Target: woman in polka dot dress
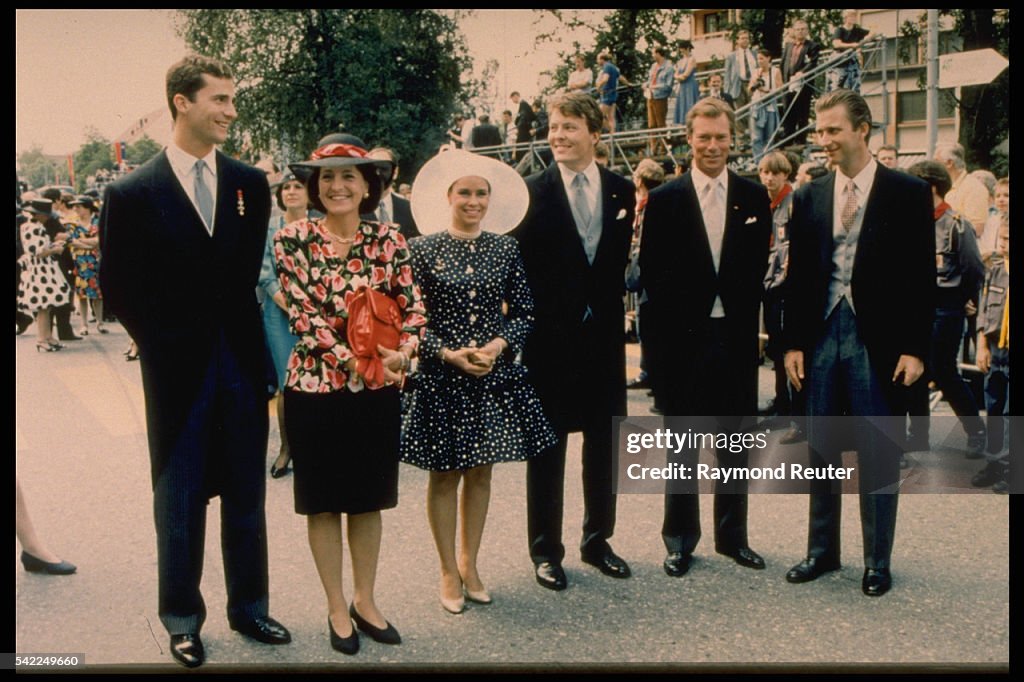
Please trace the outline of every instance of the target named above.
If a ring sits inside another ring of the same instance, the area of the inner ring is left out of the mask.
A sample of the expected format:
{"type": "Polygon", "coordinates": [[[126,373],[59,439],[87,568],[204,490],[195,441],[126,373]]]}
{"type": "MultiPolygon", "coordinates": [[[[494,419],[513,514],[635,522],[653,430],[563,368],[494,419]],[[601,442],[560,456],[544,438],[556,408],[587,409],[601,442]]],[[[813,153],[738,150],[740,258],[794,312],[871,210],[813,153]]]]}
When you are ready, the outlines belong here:
{"type": "Polygon", "coordinates": [[[31,219],[21,226],[21,239],[24,252],[17,262],[21,275],[18,296],[18,308],[28,314],[34,316],[37,327],[37,350],[41,352],[52,352],[64,348],[52,336],[50,309],[65,305],[70,299],[70,288],[54,257],[65,249],[65,241],[51,242],[42,221],[49,217],[52,204],[49,200],[38,199],[30,202],[26,207],[31,219]]]}
{"type": "Polygon", "coordinates": [[[533,326],[533,302],[516,240],[497,233],[513,229],[525,214],[529,200],[524,181],[514,170],[496,160],[459,151],[446,151],[423,167],[412,190],[414,219],[427,236],[411,241],[414,278],[421,285],[428,318],[418,370],[403,422],[401,460],[430,471],[427,500],[428,516],[441,564],[440,602],[449,613],[461,613],[466,600],[487,604],[492,601],[476,569],[490,495],[491,467],[496,462],[523,461],[555,443],[555,435],[526,376],[526,369],[515,360],[533,326]],[[455,552],[459,480],[463,481],[460,554],[455,552]]]}

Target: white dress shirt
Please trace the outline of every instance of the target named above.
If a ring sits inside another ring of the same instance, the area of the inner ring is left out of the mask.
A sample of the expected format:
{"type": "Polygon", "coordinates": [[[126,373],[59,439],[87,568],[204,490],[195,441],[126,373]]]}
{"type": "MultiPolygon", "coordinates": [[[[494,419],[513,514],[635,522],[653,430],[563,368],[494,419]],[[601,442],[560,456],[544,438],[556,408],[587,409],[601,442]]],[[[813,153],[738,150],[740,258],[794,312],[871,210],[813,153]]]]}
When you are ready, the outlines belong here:
{"type": "MultiPolygon", "coordinates": [[[[704,196],[705,188],[709,183],[719,182],[718,197],[718,205],[719,209],[714,216],[709,215],[704,212],[704,203],[700,204],[716,275],[718,272],[725,229],[729,176],[728,171],[723,169],[716,178],[712,178],[701,171],[698,167],[694,166],[691,173],[693,183],[699,201],[704,196]]],[[[715,318],[721,318],[725,316],[724,308],[720,296],[716,295],[714,304],[710,317],[715,318]]]]}
{"type": "MultiPolygon", "coordinates": [[[[198,159],[171,142],[166,149],[168,160],[176,177],[195,208],[197,214],[203,222],[209,234],[213,235],[214,225],[207,225],[200,212],[195,193],[195,164],[198,159]]],[[[210,191],[213,201],[213,215],[216,216],[218,178],[216,160],[216,149],[214,148],[202,159],[206,164],[203,179],[210,191]]]]}

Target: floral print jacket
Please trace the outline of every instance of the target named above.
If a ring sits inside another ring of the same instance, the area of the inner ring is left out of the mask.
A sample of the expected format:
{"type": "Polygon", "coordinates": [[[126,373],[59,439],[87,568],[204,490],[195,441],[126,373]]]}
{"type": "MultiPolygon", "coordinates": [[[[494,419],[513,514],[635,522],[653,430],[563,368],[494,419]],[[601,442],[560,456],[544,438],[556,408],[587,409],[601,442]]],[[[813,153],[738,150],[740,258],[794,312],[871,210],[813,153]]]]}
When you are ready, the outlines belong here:
{"type": "Polygon", "coordinates": [[[289,358],[285,382],[285,389],[315,393],[327,393],[341,390],[360,391],[365,387],[359,374],[346,370],[345,363],[354,356],[347,342],[346,329],[349,303],[364,284],[394,298],[403,314],[403,329],[399,344],[417,347],[426,325],[425,310],[418,285],[413,280],[410,251],[406,241],[395,225],[362,221],[347,256],[341,258],[330,241],[322,219],[296,221],[280,229],[274,238],[274,256],[280,285],[288,305],[289,327],[299,339],[289,358]]]}

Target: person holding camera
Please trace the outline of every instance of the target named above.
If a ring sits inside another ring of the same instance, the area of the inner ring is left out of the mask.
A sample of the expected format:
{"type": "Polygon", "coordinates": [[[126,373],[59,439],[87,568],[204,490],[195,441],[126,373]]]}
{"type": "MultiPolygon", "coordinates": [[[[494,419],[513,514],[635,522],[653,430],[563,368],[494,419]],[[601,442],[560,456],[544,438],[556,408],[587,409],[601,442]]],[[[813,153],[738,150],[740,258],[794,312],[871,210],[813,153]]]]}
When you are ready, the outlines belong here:
{"type": "Polygon", "coordinates": [[[761,101],[782,84],[782,74],[778,66],[772,65],[773,55],[769,47],[760,47],[757,56],[758,66],[752,74],[748,85],[751,104],[751,142],[753,158],[758,159],[763,155],[768,144],[779,125],[779,100],[775,99],[762,103],[761,101]]]}

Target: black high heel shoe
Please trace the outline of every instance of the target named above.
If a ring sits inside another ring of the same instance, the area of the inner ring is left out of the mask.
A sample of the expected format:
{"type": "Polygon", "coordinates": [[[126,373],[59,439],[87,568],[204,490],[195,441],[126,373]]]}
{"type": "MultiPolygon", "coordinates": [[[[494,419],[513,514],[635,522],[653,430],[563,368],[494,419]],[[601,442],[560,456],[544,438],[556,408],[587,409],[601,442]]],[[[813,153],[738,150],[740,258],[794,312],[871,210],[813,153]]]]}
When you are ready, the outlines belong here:
{"type": "Polygon", "coordinates": [[[59,344],[52,343],[46,342],[37,342],[36,345],[37,352],[55,352],[59,351],[64,347],[59,344]]]}
{"type": "Polygon", "coordinates": [[[353,604],[350,605],[349,613],[357,628],[379,643],[396,645],[401,643],[401,639],[400,635],[393,625],[386,621],[386,627],[383,629],[376,627],[364,619],[358,612],[353,604]]]}
{"type": "Polygon", "coordinates": [[[130,351],[125,354],[125,360],[129,362],[139,360],[139,354],[137,350],[133,351],[135,352],[130,351]]]}
{"type": "Polygon", "coordinates": [[[347,655],[354,655],[359,651],[360,645],[359,637],[354,623],[352,633],[347,637],[341,638],[334,630],[329,616],[328,623],[330,634],[330,642],[333,649],[347,655]]]}
{"type": "Polygon", "coordinates": [[[284,467],[280,468],[276,468],[276,461],[271,467],[270,472],[271,478],[278,479],[283,477],[292,472],[290,461],[284,467]]]}
{"type": "Polygon", "coordinates": [[[75,573],[77,569],[75,565],[63,560],[59,562],[53,563],[44,561],[22,550],[20,558],[22,564],[27,572],[38,573],[46,573],[52,575],[69,575],[75,573]]]}

